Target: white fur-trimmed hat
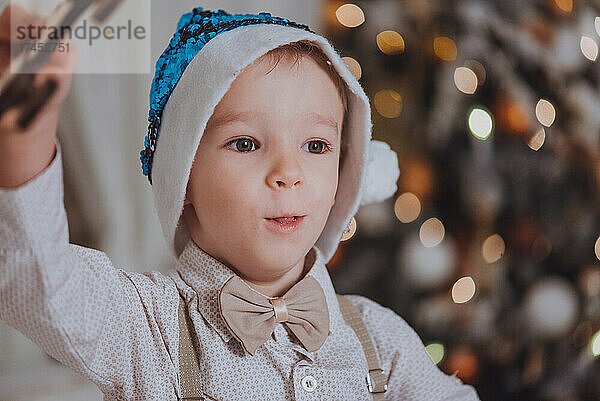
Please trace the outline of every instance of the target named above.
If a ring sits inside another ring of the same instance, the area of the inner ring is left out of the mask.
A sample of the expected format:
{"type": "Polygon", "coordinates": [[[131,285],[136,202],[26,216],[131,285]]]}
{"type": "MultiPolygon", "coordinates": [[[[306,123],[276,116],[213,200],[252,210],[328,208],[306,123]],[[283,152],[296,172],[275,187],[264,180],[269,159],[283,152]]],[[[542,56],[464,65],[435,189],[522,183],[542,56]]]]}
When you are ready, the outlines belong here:
{"type": "Polygon", "coordinates": [[[237,75],[261,56],[281,45],[306,39],[317,44],[330,61],[347,86],[348,102],[348,116],[344,134],[345,148],[335,201],[323,231],[315,244],[326,262],[330,260],[338,246],[342,234],[360,205],[381,201],[395,194],[399,173],[397,156],[387,143],[371,139],[372,121],[369,101],[361,86],[329,41],[300,24],[267,13],[231,15],[223,11],[205,11],[197,7],[193,12],[184,15],[178,25],[178,30],[158,62],[151,93],[150,127],[141,156],[143,170],[151,182],[157,211],[165,238],[175,257],[179,256],[190,237],[182,212],[188,179],[195,155],[206,125],[216,106],[228,90],[237,75]],[[191,41],[200,50],[178,49],[178,44],[191,41]]]}

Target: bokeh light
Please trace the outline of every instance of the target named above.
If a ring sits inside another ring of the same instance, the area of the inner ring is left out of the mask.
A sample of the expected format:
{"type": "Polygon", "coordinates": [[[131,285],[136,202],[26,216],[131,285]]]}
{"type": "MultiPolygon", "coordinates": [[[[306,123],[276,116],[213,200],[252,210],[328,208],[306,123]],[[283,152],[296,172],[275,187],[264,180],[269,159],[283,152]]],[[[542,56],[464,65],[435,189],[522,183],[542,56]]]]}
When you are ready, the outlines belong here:
{"type": "Polygon", "coordinates": [[[468,121],[468,125],[471,132],[476,138],[484,140],[488,138],[492,132],[493,126],[493,122],[492,117],[487,111],[480,108],[473,108],[469,114],[468,121]]]}
{"type": "Polygon", "coordinates": [[[540,127],[536,132],[528,141],[528,146],[533,150],[538,151],[543,145],[545,141],[545,132],[544,128],[540,127]]]}
{"type": "Polygon", "coordinates": [[[399,268],[401,269],[404,282],[411,287],[420,290],[430,290],[447,287],[448,283],[454,276],[454,261],[456,257],[456,244],[450,240],[443,241],[436,246],[428,248],[423,245],[417,235],[410,235],[405,238],[400,247],[398,247],[396,258],[399,268]]]}
{"type": "Polygon", "coordinates": [[[536,262],[540,262],[549,256],[552,250],[552,244],[547,236],[542,234],[537,237],[532,244],[531,249],[532,256],[536,262]]]}
{"type": "Polygon", "coordinates": [[[591,38],[586,36],[582,36],[580,42],[580,47],[583,54],[587,59],[591,61],[596,61],[598,54],[598,46],[595,40],[591,38]]]}
{"type": "Polygon", "coordinates": [[[342,59],[345,63],[350,71],[354,76],[359,81],[362,76],[362,69],[358,61],[355,59],[351,57],[345,56],[347,57],[342,57],[342,59]]]}
{"type": "Polygon", "coordinates": [[[346,241],[353,237],[357,230],[357,223],[355,217],[352,217],[352,218],[350,222],[347,227],[342,234],[341,241],[346,241]]]}
{"type": "Polygon", "coordinates": [[[421,203],[418,197],[413,193],[409,192],[405,192],[398,197],[395,202],[394,209],[395,214],[398,219],[403,223],[409,223],[417,219],[420,214],[421,210],[421,203]]]}
{"type": "Polygon", "coordinates": [[[600,266],[590,266],[583,269],[578,278],[579,285],[581,289],[587,296],[592,297],[596,297],[600,296],[600,266]]]}
{"type": "Polygon", "coordinates": [[[592,355],[592,356],[596,357],[600,356],[600,331],[599,329],[592,337],[590,343],[590,351],[592,355]]]}
{"type": "Polygon", "coordinates": [[[573,7],[573,0],[554,0],[555,3],[558,8],[563,11],[569,13],[572,11],[573,7]]]}
{"type": "Polygon", "coordinates": [[[453,301],[459,304],[468,302],[474,296],[476,289],[475,283],[473,279],[469,276],[465,276],[457,280],[453,286],[451,292],[453,301]]]}
{"type": "Polygon", "coordinates": [[[484,259],[487,263],[491,263],[495,262],[500,259],[503,255],[505,251],[505,243],[502,237],[498,234],[494,234],[485,239],[482,246],[482,255],[484,259]]]}
{"type": "Polygon", "coordinates": [[[517,101],[511,99],[506,102],[506,107],[504,110],[506,114],[506,122],[510,128],[514,131],[518,133],[524,133],[527,131],[529,124],[529,120],[528,116],[526,112],[517,101]]]}
{"type": "Polygon", "coordinates": [[[362,9],[358,6],[352,3],[348,3],[340,6],[335,12],[337,20],[344,26],[352,28],[359,26],[364,23],[365,19],[364,13],[362,9]]]}
{"type": "Polygon", "coordinates": [[[400,187],[402,192],[412,192],[418,197],[421,203],[425,203],[434,196],[436,185],[436,179],[434,166],[432,166],[430,159],[420,154],[413,154],[410,158],[403,163],[403,171],[400,177],[400,187]]]}
{"type": "Polygon", "coordinates": [[[546,127],[550,127],[555,121],[556,113],[555,109],[551,102],[545,99],[541,99],[537,102],[535,110],[536,116],[539,122],[546,127]]]}
{"type": "Polygon", "coordinates": [[[425,348],[432,360],[436,365],[440,363],[443,360],[445,353],[444,345],[440,343],[436,342],[426,344],[425,348]]]}
{"type": "Polygon", "coordinates": [[[526,290],[525,296],[523,298],[523,315],[527,322],[528,328],[532,333],[545,339],[556,338],[566,334],[572,329],[577,320],[579,305],[579,299],[576,290],[570,281],[558,276],[548,276],[538,280],[526,290]]]}
{"type": "Polygon", "coordinates": [[[398,32],[391,30],[387,30],[378,34],[376,38],[377,45],[380,50],[385,54],[390,55],[394,55],[403,53],[405,48],[405,43],[403,38],[398,32]]]}
{"type": "Polygon", "coordinates": [[[600,236],[596,239],[594,250],[595,248],[595,254],[598,260],[599,259],[600,261],[600,236]]]}
{"type": "Polygon", "coordinates": [[[423,246],[428,247],[432,247],[437,245],[443,240],[445,233],[444,226],[440,220],[436,218],[428,218],[421,226],[419,232],[419,237],[423,246]]]}
{"type": "Polygon", "coordinates": [[[486,71],[484,67],[479,61],[473,59],[469,59],[464,61],[464,67],[466,67],[473,71],[476,74],[478,86],[480,86],[484,84],[486,80],[487,75],[486,71]]]}
{"type": "Polygon", "coordinates": [[[444,36],[440,36],[433,39],[433,47],[435,55],[442,60],[447,61],[451,61],[456,59],[457,55],[457,47],[455,42],[451,38],[444,36]]]}
{"type": "Polygon", "coordinates": [[[448,363],[447,369],[452,372],[456,372],[456,376],[461,379],[468,382],[472,382],[478,374],[479,370],[479,358],[475,353],[466,347],[465,348],[459,349],[453,352],[449,353],[448,363]]]}
{"type": "Polygon", "coordinates": [[[466,67],[459,67],[455,69],[454,76],[454,81],[457,88],[462,92],[466,94],[474,94],[477,89],[478,85],[478,80],[477,76],[474,71],[466,67]]]}
{"type": "Polygon", "coordinates": [[[400,94],[394,90],[390,89],[385,89],[377,92],[374,97],[373,103],[377,112],[381,115],[386,118],[395,118],[399,116],[401,112],[402,108],[402,98],[400,94]]]}

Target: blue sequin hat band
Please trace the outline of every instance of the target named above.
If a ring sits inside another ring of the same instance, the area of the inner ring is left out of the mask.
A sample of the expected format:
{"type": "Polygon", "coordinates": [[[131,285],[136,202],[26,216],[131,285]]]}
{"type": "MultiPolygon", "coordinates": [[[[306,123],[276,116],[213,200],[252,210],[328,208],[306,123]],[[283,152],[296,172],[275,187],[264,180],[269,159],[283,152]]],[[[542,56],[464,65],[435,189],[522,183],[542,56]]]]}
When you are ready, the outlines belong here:
{"type": "Polygon", "coordinates": [[[260,24],[277,24],[302,29],[312,33],[308,26],[291,21],[285,18],[273,16],[269,13],[263,12],[256,15],[250,14],[230,14],[222,10],[211,11],[198,7],[182,16],[177,25],[177,29],[166,48],[156,63],[155,73],[150,92],[150,107],[148,119],[148,131],[144,141],[144,148],[140,153],[140,159],[143,173],[152,185],[152,166],[161,124],[163,110],[170,96],[190,62],[207,43],[217,35],[241,26],[260,24]]]}

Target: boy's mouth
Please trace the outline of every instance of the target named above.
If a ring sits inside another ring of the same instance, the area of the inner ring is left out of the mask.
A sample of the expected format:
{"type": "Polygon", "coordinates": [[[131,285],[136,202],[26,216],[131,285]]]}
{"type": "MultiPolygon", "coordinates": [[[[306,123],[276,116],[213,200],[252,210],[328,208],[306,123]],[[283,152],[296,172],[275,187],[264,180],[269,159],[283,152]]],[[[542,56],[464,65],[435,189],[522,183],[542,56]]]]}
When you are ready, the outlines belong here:
{"type": "Polygon", "coordinates": [[[285,216],[267,218],[267,220],[274,220],[280,223],[284,224],[288,224],[296,221],[304,217],[304,215],[283,215],[285,216]]]}
{"type": "Polygon", "coordinates": [[[288,214],[279,217],[265,218],[267,221],[267,227],[272,231],[278,234],[287,234],[295,232],[300,226],[303,220],[306,215],[297,215],[288,214]]]}

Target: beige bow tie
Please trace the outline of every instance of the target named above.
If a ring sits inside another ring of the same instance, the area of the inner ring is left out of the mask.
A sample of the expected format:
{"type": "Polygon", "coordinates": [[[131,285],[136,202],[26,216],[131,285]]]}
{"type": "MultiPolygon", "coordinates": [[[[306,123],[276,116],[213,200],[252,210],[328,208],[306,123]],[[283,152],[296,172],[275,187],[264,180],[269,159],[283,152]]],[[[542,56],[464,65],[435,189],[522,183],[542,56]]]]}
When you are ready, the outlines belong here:
{"type": "Polygon", "coordinates": [[[226,282],[220,291],[219,300],[221,315],[236,339],[241,342],[245,350],[252,355],[273,333],[276,322],[281,322],[287,325],[309,352],[318,350],[326,339],[329,333],[329,318],[328,309],[324,292],[317,280],[311,276],[306,276],[298,282],[281,297],[273,299],[268,299],[258,293],[253,291],[243,282],[239,276],[235,275],[226,282]]]}

